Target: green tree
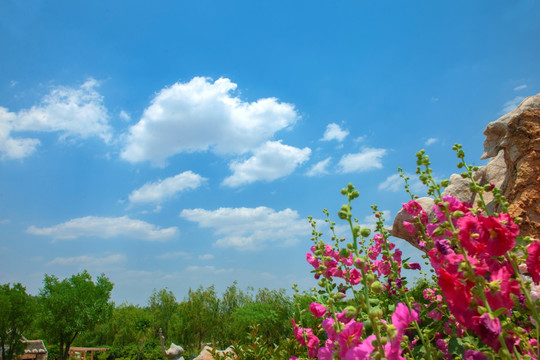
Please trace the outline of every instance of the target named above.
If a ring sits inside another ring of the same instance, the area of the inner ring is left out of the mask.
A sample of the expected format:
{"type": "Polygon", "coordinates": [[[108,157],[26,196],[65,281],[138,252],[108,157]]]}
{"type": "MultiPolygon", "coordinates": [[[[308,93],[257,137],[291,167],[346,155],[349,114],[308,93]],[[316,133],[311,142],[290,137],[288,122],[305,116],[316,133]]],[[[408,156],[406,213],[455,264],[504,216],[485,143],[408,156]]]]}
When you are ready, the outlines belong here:
{"type": "Polygon", "coordinates": [[[49,341],[58,345],[61,360],[67,360],[71,345],[78,335],[85,331],[91,330],[98,324],[105,322],[109,317],[112,311],[113,305],[109,300],[113,285],[103,273],[94,283],[90,274],[86,270],[81,273],[74,275],[70,278],[61,281],[55,276],[45,275],[44,286],[40,291],[40,310],[39,325],[49,341]]]}
{"type": "Polygon", "coordinates": [[[24,353],[25,345],[22,341],[23,337],[23,333],[31,324],[34,317],[35,308],[31,298],[26,292],[26,290],[19,282],[11,287],[10,284],[0,285],[0,347],[2,359],[6,360],[10,360],[17,356],[24,353]]]}
{"type": "Polygon", "coordinates": [[[167,289],[162,289],[158,291],[155,290],[148,300],[149,310],[153,318],[153,324],[154,326],[153,333],[157,334],[160,328],[161,328],[166,336],[170,336],[169,331],[169,324],[173,316],[178,310],[179,305],[173,292],[167,289]]]}

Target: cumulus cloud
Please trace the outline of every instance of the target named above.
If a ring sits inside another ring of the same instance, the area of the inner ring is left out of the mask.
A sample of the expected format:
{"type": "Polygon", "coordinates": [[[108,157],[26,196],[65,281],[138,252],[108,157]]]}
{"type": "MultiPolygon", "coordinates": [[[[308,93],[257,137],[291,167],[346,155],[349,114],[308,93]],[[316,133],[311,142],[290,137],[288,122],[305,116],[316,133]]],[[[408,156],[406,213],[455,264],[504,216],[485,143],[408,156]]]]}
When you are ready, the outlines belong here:
{"type": "Polygon", "coordinates": [[[214,234],[220,238],[214,244],[219,247],[231,247],[240,250],[252,250],[261,249],[270,243],[280,246],[288,246],[297,243],[300,238],[311,232],[309,222],[304,219],[300,219],[298,212],[290,209],[279,211],[266,207],[248,208],[220,208],[216,210],[194,209],[187,209],[182,211],[180,216],[186,220],[198,223],[199,227],[215,229],[214,234]]]}
{"type": "Polygon", "coordinates": [[[27,230],[28,233],[35,235],[49,236],[55,239],[61,239],[70,240],[82,237],[95,237],[107,239],[118,237],[124,237],[148,241],[164,241],[172,238],[178,235],[179,231],[176,227],[160,228],[154,225],[140,220],[132,219],[126,216],[120,217],[104,217],[86,216],[88,217],[76,218],[69,221],[50,227],[39,228],[31,225],[27,230]]]}
{"type": "Polygon", "coordinates": [[[328,124],[323,137],[321,140],[323,141],[327,141],[336,140],[340,142],[342,141],[348,136],[349,132],[348,130],[342,130],[340,126],[339,125],[334,123],[329,123],[331,124],[328,124]]]}
{"type": "Polygon", "coordinates": [[[65,266],[71,266],[75,265],[79,268],[90,269],[99,269],[99,270],[113,266],[117,266],[126,262],[127,260],[126,256],[122,254],[113,254],[108,256],[102,257],[98,257],[90,255],[86,255],[71,257],[57,257],[46,264],[50,266],[54,265],[65,266]]]}
{"type": "Polygon", "coordinates": [[[300,149],[295,147],[282,144],[281,141],[269,141],[253,151],[253,155],[245,161],[232,161],[229,166],[233,174],[224,180],[223,184],[230,187],[234,187],[258,181],[271,181],[289,175],[300,165],[309,159],[311,152],[309,148],[300,149]]]}
{"type": "Polygon", "coordinates": [[[157,204],[175,196],[178,193],[198,188],[201,184],[207,180],[201,176],[190,171],[186,171],[175,176],[171,177],[151,183],[147,183],[140,188],[135,190],[128,196],[131,203],[153,203],[157,204]]]}
{"type": "MultiPolygon", "coordinates": [[[[399,174],[394,174],[389,176],[385,181],[379,184],[378,189],[382,191],[397,192],[404,191],[405,182],[400,176],[399,174]]],[[[405,173],[405,176],[409,177],[409,187],[413,194],[423,194],[426,192],[426,188],[424,184],[418,179],[418,175],[413,174],[405,173]]]]}
{"type": "Polygon", "coordinates": [[[505,114],[510,112],[516,109],[519,105],[525,98],[526,97],[521,96],[517,96],[513,98],[515,99],[510,100],[505,103],[504,102],[503,108],[500,113],[501,114],[505,114]]]}
{"type": "Polygon", "coordinates": [[[108,123],[109,116],[103,102],[103,97],[94,89],[99,85],[95,79],[89,79],[78,88],[59,86],[55,88],[41,100],[40,104],[27,109],[23,109],[17,112],[11,112],[4,107],[0,107],[0,151],[2,158],[14,159],[27,157],[35,152],[40,143],[39,139],[13,136],[18,132],[60,132],[60,139],[73,138],[87,138],[96,136],[108,143],[112,137],[111,128],[108,123]]]}
{"type": "Polygon", "coordinates": [[[253,102],[245,102],[232,94],[238,86],[225,77],[212,82],[210,78],[196,77],[186,83],[179,82],[161,90],[154,98],[150,106],[146,108],[139,122],[130,128],[125,147],[121,153],[121,157],[130,162],[149,161],[156,165],[164,165],[167,158],[176,154],[211,150],[218,154],[243,154],[271,139],[276,132],[294,125],[299,117],[292,104],[278,102],[277,98],[263,98],[253,102]]]}
{"type": "Polygon", "coordinates": [[[362,172],[369,171],[375,169],[380,169],[383,167],[381,159],[386,154],[387,150],[386,149],[368,148],[364,148],[361,152],[353,154],[347,154],[343,156],[340,160],[338,164],[338,168],[341,173],[345,173],[362,172]]]}
{"type": "Polygon", "coordinates": [[[188,259],[192,258],[192,254],[187,252],[179,251],[175,251],[177,252],[168,252],[157,256],[157,258],[165,260],[171,259],[175,259],[179,258],[188,259]]]}
{"type": "Polygon", "coordinates": [[[329,164],[331,160],[331,157],[329,157],[325,159],[321,161],[320,161],[311,167],[310,170],[305,174],[308,176],[314,176],[328,174],[328,170],[327,169],[329,164]]]}
{"type": "Polygon", "coordinates": [[[425,145],[428,146],[429,146],[439,141],[439,139],[437,138],[430,138],[426,140],[425,145]]]}

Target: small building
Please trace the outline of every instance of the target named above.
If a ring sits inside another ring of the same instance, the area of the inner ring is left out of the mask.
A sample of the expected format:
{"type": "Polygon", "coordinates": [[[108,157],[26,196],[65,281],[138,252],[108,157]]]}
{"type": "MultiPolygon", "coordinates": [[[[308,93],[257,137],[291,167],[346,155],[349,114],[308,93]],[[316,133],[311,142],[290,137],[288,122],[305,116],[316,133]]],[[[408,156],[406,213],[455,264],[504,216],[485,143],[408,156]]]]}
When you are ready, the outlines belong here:
{"type": "Polygon", "coordinates": [[[24,353],[20,358],[25,360],[28,359],[43,360],[47,360],[48,356],[48,352],[42,340],[24,340],[23,342],[27,343],[27,347],[24,353]]]}
{"type": "Polygon", "coordinates": [[[105,348],[101,348],[83,347],[70,347],[69,352],[69,359],[91,360],[93,360],[94,352],[99,352],[104,353],[109,349],[105,348]],[[87,353],[89,353],[89,358],[87,359],[87,353]]]}
{"type": "MultiPolygon", "coordinates": [[[[29,359],[38,360],[48,360],[48,352],[42,340],[27,340],[24,336],[22,342],[27,345],[23,355],[18,356],[17,359],[25,360],[29,359]]],[[[0,360],[2,359],[2,355],[0,351],[0,360]]]]}

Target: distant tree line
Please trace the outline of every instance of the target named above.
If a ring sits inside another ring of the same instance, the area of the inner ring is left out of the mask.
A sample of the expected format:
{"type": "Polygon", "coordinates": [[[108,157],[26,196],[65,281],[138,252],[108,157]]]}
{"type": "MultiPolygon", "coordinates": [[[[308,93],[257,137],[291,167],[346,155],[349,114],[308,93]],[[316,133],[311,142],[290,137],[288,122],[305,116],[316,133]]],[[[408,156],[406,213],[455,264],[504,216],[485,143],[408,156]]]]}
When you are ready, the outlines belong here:
{"type": "Polygon", "coordinates": [[[232,344],[239,346],[253,343],[254,335],[262,347],[277,346],[284,341],[289,341],[292,336],[291,317],[300,315],[295,313],[296,309],[305,309],[312,299],[309,295],[288,296],[284,289],[277,290],[249,288],[245,290],[240,289],[235,282],[220,295],[216,293],[214,286],[191,289],[181,301],[168,289],[155,290],[149,298],[146,306],[127,304],[115,304],[109,299],[113,285],[105,275],[100,275],[94,282],[86,270],[62,281],[54,276],[45,275],[42,288],[37,296],[30,296],[21,284],[0,284],[0,354],[4,360],[10,360],[23,353],[22,335],[28,339],[43,339],[47,346],[50,359],[67,360],[70,346],[105,347],[109,349],[100,359],[142,360],[166,359],[162,356],[158,334],[160,327],[167,340],[166,346],[172,342],[184,347],[186,360],[195,357],[204,345],[211,344],[215,347],[226,347],[232,344]]]}

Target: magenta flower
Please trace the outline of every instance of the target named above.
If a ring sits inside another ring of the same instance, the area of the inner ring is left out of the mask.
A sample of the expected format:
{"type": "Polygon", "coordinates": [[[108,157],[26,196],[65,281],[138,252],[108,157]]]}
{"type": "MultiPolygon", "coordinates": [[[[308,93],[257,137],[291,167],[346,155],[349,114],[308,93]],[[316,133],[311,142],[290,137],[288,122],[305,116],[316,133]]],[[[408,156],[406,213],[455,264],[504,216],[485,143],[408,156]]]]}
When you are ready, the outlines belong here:
{"type": "Polygon", "coordinates": [[[535,284],[540,284],[540,242],[537,241],[530,244],[527,249],[528,255],[526,260],[527,270],[535,284]]]}
{"type": "Polygon", "coordinates": [[[420,204],[415,200],[412,200],[407,203],[402,205],[404,210],[410,215],[415,217],[419,214],[421,210],[423,210],[420,204]]]}
{"type": "Polygon", "coordinates": [[[316,318],[321,318],[325,315],[327,310],[323,305],[313,302],[309,305],[310,310],[316,318]]]}

